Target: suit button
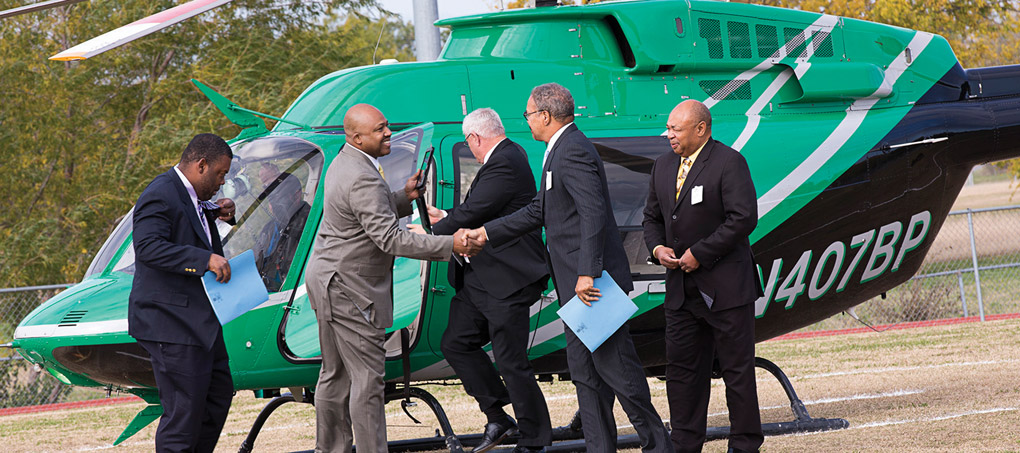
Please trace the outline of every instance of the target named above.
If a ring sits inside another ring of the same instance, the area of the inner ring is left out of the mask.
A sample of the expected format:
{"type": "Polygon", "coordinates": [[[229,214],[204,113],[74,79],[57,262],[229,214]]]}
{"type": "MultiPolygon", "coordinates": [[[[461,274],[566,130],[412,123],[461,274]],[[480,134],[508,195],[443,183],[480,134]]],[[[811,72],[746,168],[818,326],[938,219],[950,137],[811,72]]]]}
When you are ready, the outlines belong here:
{"type": "Polygon", "coordinates": [[[674,214],[672,217],[673,220],[676,220],[677,218],[676,214],[675,216],[674,214]]]}

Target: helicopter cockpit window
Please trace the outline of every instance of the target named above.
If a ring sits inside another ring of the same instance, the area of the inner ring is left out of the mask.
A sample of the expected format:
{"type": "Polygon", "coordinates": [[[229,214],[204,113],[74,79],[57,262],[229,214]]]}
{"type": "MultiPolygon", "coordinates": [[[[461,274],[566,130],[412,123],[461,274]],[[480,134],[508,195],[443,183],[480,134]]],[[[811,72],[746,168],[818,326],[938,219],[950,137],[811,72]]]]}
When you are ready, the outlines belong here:
{"type": "Polygon", "coordinates": [[[453,149],[453,153],[456,159],[459,172],[457,205],[463,202],[467,192],[482,164],[478,163],[466,142],[461,142],[454,145],[453,149]]]}
{"type": "MultiPolygon", "coordinates": [[[[217,219],[216,223],[227,259],[249,249],[253,250],[257,266],[269,291],[279,291],[290,269],[291,262],[301,238],[311,207],[323,165],[323,156],[318,147],[304,140],[291,137],[269,137],[233,145],[234,157],[225,183],[213,199],[232,198],[236,205],[236,225],[232,226],[217,219]]],[[[129,213],[101,249],[85,277],[104,271],[113,259],[117,259],[111,270],[134,274],[135,256],[132,242],[126,240],[132,229],[132,217],[129,213]]]]}
{"type": "MultiPolygon", "coordinates": [[[[378,159],[380,164],[383,168],[385,179],[392,191],[402,190],[408,180],[417,170],[416,164],[418,156],[419,144],[424,136],[420,128],[404,132],[398,139],[391,141],[391,153],[378,159]]],[[[408,216],[399,219],[400,227],[405,228],[409,220],[408,216]]]]}
{"type": "Polygon", "coordinates": [[[235,145],[235,155],[224,185],[214,198],[231,198],[235,201],[237,215],[234,227],[218,220],[217,227],[223,241],[225,255],[228,259],[249,249],[253,250],[256,264],[269,292],[279,291],[291,267],[291,263],[300,240],[311,208],[323,163],[322,153],[316,146],[304,140],[291,137],[270,137],[235,145]]]}
{"type": "MultiPolygon", "coordinates": [[[[87,278],[105,271],[110,262],[118,255],[124,245],[125,241],[130,234],[132,230],[133,208],[118,221],[117,225],[93,260],[83,278],[87,278]]],[[[134,255],[132,246],[128,243],[127,247],[131,251],[126,250],[122,253],[117,265],[114,269],[122,268],[133,264],[133,259],[134,255]],[[130,255],[129,263],[123,264],[126,255],[130,255]]]]}
{"type": "Polygon", "coordinates": [[[620,230],[633,275],[655,275],[664,274],[664,268],[646,263],[649,253],[644,242],[642,229],[643,211],[647,200],[650,174],[655,159],[671,150],[668,139],[662,136],[645,137],[599,138],[592,140],[604,164],[615,218],[620,230]]]}

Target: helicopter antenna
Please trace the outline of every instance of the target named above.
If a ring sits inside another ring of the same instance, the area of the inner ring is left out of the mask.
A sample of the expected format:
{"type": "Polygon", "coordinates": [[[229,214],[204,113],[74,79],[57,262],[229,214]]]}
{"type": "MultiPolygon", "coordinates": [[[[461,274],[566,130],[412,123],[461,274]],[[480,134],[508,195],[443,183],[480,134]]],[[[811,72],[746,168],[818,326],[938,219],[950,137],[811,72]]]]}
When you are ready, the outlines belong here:
{"type": "Polygon", "coordinates": [[[381,41],[381,37],[386,26],[387,21],[385,15],[382,19],[382,24],[375,48],[373,52],[373,56],[372,59],[373,65],[376,64],[376,55],[379,45],[381,41]]]}
{"type": "Polygon", "coordinates": [[[888,329],[889,327],[882,329],[878,329],[861,319],[857,314],[855,310],[856,307],[851,307],[845,311],[845,313],[873,331],[877,333],[881,333],[888,329]]]}

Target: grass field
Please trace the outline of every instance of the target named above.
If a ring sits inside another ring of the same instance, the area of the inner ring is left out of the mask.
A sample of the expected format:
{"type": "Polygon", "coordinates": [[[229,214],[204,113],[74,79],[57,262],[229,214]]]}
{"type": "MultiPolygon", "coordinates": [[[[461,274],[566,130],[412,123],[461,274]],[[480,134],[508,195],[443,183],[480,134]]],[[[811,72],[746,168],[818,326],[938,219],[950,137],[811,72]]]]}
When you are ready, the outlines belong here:
{"type": "MultiPolygon", "coordinates": [[[[1020,319],[864,334],[766,342],[758,345],[757,354],[783,366],[813,416],[848,419],[851,429],[824,433],[768,437],[762,451],[782,452],[813,451],[841,452],[852,451],[1020,451],[1020,357],[1020,319]]],[[[142,405],[133,403],[92,408],[0,417],[0,443],[5,451],[90,451],[110,449],[123,452],[152,451],[154,424],[116,448],[109,446],[142,405]]],[[[272,416],[257,442],[255,451],[272,452],[312,449],[314,442],[314,412],[309,405],[286,404],[272,416]]],[[[478,432],[485,422],[473,401],[456,386],[429,386],[429,390],[443,403],[456,431],[463,433],[478,432]]],[[[236,451],[265,400],[257,400],[246,391],[236,397],[217,451],[236,451]]],[[[387,406],[389,439],[431,436],[438,425],[423,405],[411,410],[424,424],[415,426],[393,402],[387,406]]],[[[791,420],[789,406],[778,383],[759,370],[759,391],[764,422],[791,420]]],[[[577,407],[571,383],[541,383],[549,403],[554,426],[567,423],[577,407]]],[[[709,425],[727,424],[721,381],[713,383],[709,425]]],[[[668,417],[663,381],[649,379],[654,402],[664,419],[668,417]]],[[[632,432],[622,411],[617,406],[617,419],[623,433],[632,432]]],[[[706,452],[725,452],[725,440],[708,443],[706,452]]]]}

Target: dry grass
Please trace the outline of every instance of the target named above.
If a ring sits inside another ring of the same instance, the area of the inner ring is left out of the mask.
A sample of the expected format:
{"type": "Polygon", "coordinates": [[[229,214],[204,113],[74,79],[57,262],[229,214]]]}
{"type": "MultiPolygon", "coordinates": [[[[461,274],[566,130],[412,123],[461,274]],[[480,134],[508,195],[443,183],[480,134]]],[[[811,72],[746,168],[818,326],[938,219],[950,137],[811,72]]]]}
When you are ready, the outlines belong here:
{"type": "Polygon", "coordinates": [[[982,183],[963,187],[953,206],[952,210],[975,209],[1013,205],[1020,204],[1020,197],[1016,196],[1016,184],[1011,180],[1001,180],[997,181],[982,183]]]}
{"type": "MultiPolygon", "coordinates": [[[[776,452],[799,451],[1020,451],[1020,434],[1016,428],[1020,411],[1020,320],[1013,320],[865,334],[770,342],[758,345],[758,355],[772,360],[784,368],[813,416],[848,419],[852,428],[834,432],[766,438],[763,450],[776,452]]],[[[0,441],[6,451],[85,451],[107,448],[142,405],[125,404],[105,407],[0,417],[0,441]]],[[[311,449],[314,443],[314,411],[309,405],[287,404],[273,415],[256,444],[256,451],[272,452],[311,449]]],[[[457,431],[463,433],[479,431],[485,421],[472,401],[456,386],[434,386],[429,388],[444,405],[457,431]]],[[[236,398],[217,451],[236,451],[263,403],[246,392],[236,398]]],[[[390,440],[434,435],[437,424],[423,405],[411,410],[424,424],[416,427],[400,411],[398,404],[388,405],[390,440]]],[[[789,420],[792,416],[779,384],[759,370],[759,389],[764,422],[789,420]]],[[[567,424],[576,408],[572,384],[558,382],[541,384],[549,402],[554,425],[567,424]]],[[[152,450],[153,425],[113,450],[128,452],[152,450]]],[[[722,383],[713,384],[710,425],[726,424],[722,383]]],[[[664,383],[653,378],[650,382],[655,406],[667,417],[664,383]]],[[[706,452],[725,452],[725,440],[708,443],[706,452]]],[[[628,424],[624,413],[617,407],[617,421],[622,425],[628,424]]],[[[626,427],[621,433],[634,432],[626,427]]]]}

